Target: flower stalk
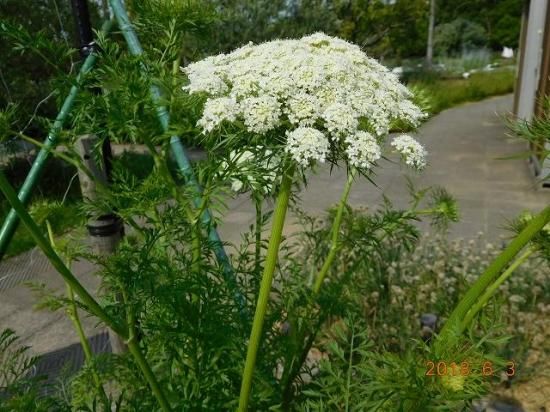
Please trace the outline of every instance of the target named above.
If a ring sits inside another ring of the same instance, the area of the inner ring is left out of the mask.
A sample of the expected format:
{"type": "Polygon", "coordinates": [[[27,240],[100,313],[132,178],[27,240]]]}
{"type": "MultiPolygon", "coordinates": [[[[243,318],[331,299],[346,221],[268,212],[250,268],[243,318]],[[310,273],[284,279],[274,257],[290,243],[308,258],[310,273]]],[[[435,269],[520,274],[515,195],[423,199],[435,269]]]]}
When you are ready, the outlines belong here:
{"type": "Polygon", "coordinates": [[[291,165],[285,172],[283,176],[277,199],[264,269],[261,281],[259,294],[256,307],[247,353],[243,374],[239,402],[238,411],[243,412],[247,411],[250,396],[252,380],[266,312],[274,273],[276,267],[281,239],[293,181],[293,177],[295,166],[291,165]]]}
{"type": "Polygon", "coordinates": [[[498,277],[494,283],[489,286],[485,292],[467,313],[465,318],[462,322],[461,329],[465,329],[469,326],[476,315],[486,304],[505,280],[509,278],[512,273],[532,255],[536,250],[532,248],[529,248],[519,257],[498,277]]]}
{"type": "Polygon", "coordinates": [[[343,213],[346,206],[352,184],[356,173],[356,169],[352,169],[348,176],[346,184],[338,206],[337,213],[331,229],[331,244],[329,252],[321,269],[317,275],[313,288],[313,296],[316,297],[319,293],[325,278],[336,256],[339,246],[339,234],[343,216],[343,213]]]}
{"type": "Polygon", "coordinates": [[[127,320],[128,326],[128,333],[129,337],[126,343],[129,350],[148,383],[163,412],[170,412],[172,409],[163,391],[150,366],[139,345],[139,342],[136,336],[136,322],[133,310],[131,306],[126,292],[123,289],[122,293],[122,297],[126,307],[127,320]]]}
{"type": "Polygon", "coordinates": [[[256,214],[255,229],[255,263],[254,265],[255,269],[255,273],[259,272],[261,265],[261,252],[262,230],[262,198],[259,196],[254,196],[255,210],[256,214]]]}
{"type": "MultiPolygon", "coordinates": [[[[66,282],[66,293],[70,303],[67,309],[67,313],[70,319],[71,320],[79,338],[85,357],[86,363],[92,364],[93,353],[90,345],[84,330],[79,316],[74,293],[70,286],[66,282]]],[[[95,383],[101,398],[106,408],[109,406],[109,401],[94,365],[92,369],[92,374],[94,382],[95,383]]],[[[48,237],[51,245],[56,250],[55,240],[50,222],[46,221],[48,237]]],[[[66,263],[68,267],[71,263],[66,263]]]]}
{"type": "Polygon", "coordinates": [[[527,225],[510,243],[498,257],[494,260],[480,277],[471,287],[456,307],[449,317],[441,331],[436,345],[445,345],[448,337],[453,334],[459,335],[464,331],[467,324],[460,319],[465,319],[468,313],[485,293],[504,268],[532,239],[550,220],[550,206],[548,206],[532,219],[531,219],[527,225]]]}

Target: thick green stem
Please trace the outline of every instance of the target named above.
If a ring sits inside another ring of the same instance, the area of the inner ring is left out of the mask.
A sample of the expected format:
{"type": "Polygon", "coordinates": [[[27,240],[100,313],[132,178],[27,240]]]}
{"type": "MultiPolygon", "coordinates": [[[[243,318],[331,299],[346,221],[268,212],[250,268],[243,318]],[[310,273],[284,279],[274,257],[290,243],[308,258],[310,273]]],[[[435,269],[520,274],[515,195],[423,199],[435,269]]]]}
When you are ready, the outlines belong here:
{"type": "Polygon", "coordinates": [[[127,342],[129,352],[132,354],[135,360],[142,372],[148,383],[162,410],[166,412],[170,412],[172,410],[149,364],[143,354],[135,337],[127,342]]]}
{"type": "MultiPolygon", "coordinates": [[[[331,232],[331,245],[330,250],[321,269],[316,277],[309,309],[311,313],[314,309],[314,302],[319,293],[325,278],[335,258],[338,248],[338,242],[340,229],[344,210],[346,206],[352,184],[356,174],[356,169],[352,169],[349,175],[338,205],[337,213],[332,225],[331,232]]],[[[319,324],[315,331],[310,334],[306,343],[303,347],[297,362],[292,361],[283,384],[283,410],[289,410],[291,400],[293,395],[292,390],[292,385],[298,373],[299,373],[316,336],[318,330],[323,321],[319,318],[319,324]]],[[[297,341],[301,342],[305,339],[307,331],[305,324],[297,328],[297,341]]]]}
{"type": "Polygon", "coordinates": [[[261,252],[262,230],[262,200],[260,196],[255,196],[254,200],[255,202],[256,219],[255,226],[255,273],[259,272],[261,265],[261,252]]]}
{"type": "Polygon", "coordinates": [[[126,343],[129,351],[133,357],[149,385],[162,410],[165,412],[170,412],[172,409],[152,370],[139,345],[139,342],[136,335],[136,320],[133,309],[130,304],[127,292],[122,289],[121,296],[126,308],[126,312],[129,335],[128,341],[126,343]]]}
{"type": "Polygon", "coordinates": [[[30,233],[36,243],[49,260],[52,265],[60,274],[71,288],[79,297],[88,310],[106,324],[119,335],[126,339],[128,335],[126,326],[113,319],[97,302],[81,284],[78,280],[66,266],[50,244],[42,234],[39,228],[32,218],[25,209],[22,203],[18,198],[14,190],[9,183],[1,170],[0,173],[0,189],[27,229],[30,233]]]}
{"type": "Polygon", "coordinates": [[[444,345],[448,334],[456,333],[460,334],[464,331],[461,321],[476,302],[485,292],[488,287],[501,272],[503,269],[550,220],[550,206],[548,206],[536,216],[530,220],[526,227],[516,236],[504,250],[489,266],[469,290],[456,307],[449,317],[441,331],[439,337],[436,342],[437,345],[444,345]]]}
{"type": "Polygon", "coordinates": [[[519,257],[497,278],[495,282],[488,287],[485,292],[467,313],[461,325],[461,329],[464,330],[468,327],[478,312],[481,310],[494,294],[503,282],[522,264],[534,253],[535,249],[531,248],[527,250],[519,257]]]}
{"type": "Polygon", "coordinates": [[[263,325],[269,299],[273,276],[277,262],[284,224],[290,196],[294,171],[294,166],[291,166],[283,176],[274,213],[271,232],[263,274],[251,332],[243,375],[239,402],[238,411],[243,412],[247,410],[248,406],[254,369],[261,337],[263,325]]]}
{"type": "Polygon", "coordinates": [[[356,172],[354,168],[348,176],[348,178],[343,193],[339,203],[336,216],[331,229],[331,244],[329,252],[322,267],[317,276],[313,288],[313,296],[316,297],[319,293],[325,278],[336,256],[338,249],[338,242],[340,229],[344,210],[347,204],[347,200],[356,172]]]}
{"type": "MultiPolygon", "coordinates": [[[[70,319],[71,320],[79,338],[85,357],[87,364],[91,365],[93,356],[92,350],[83,328],[82,324],[79,317],[74,293],[70,286],[66,282],[66,289],[67,297],[70,301],[70,305],[67,312],[70,319]]],[[[99,377],[94,367],[92,371],[93,378],[97,388],[106,408],[109,406],[109,401],[99,377]]],[[[56,250],[55,240],[52,228],[50,223],[46,221],[47,230],[50,243],[53,249],[56,250]]],[[[68,262],[66,266],[70,266],[68,262]]]]}

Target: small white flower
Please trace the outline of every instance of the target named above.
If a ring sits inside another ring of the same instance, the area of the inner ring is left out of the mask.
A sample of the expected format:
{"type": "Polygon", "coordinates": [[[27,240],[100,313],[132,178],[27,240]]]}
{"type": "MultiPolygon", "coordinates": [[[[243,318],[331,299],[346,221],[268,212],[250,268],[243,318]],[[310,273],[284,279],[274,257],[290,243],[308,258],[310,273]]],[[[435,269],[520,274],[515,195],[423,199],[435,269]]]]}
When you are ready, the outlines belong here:
{"type": "Polygon", "coordinates": [[[325,126],[332,136],[337,137],[342,134],[346,135],[352,133],[357,130],[358,124],[358,119],[354,115],[353,111],[346,105],[339,103],[335,103],[326,108],[322,115],[322,116],[325,121],[325,126]]]}
{"type": "Polygon", "coordinates": [[[508,300],[509,300],[509,302],[517,304],[525,302],[525,298],[519,295],[511,295],[508,300]]]}
{"type": "Polygon", "coordinates": [[[308,166],[312,160],[317,160],[321,162],[324,162],[329,150],[329,142],[322,132],[316,129],[309,127],[300,127],[290,132],[287,132],[287,150],[291,155],[293,159],[303,166],[308,166]]]}
{"type": "Polygon", "coordinates": [[[285,113],[286,113],[290,122],[294,124],[298,124],[302,126],[312,126],[315,122],[319,115],[319,102],[317,98],[304,92],[302,92],[290,97],[285,113]]]}
{"type": "Polygon", "coordinates": [[[188,86],[183,88],[191,93],[204,92],[214,96],[220,95],[227,92],[228,88],[227,84],[223,80],[217,73],[217,69],[213,58],[209,58],[202,61],[198,62],[184,70],[187,74],[190,82],[188,86]]]}
{"type": "Polygon", "coordinates": [[[220,97],[221,98],[208,99],[205,104],[202,118],[198,121],[198,125],[202,127],[206,133],[215,129],[218,125],[224,121],[228,121],[231,122],[235,120],[238,112],[238,106],[234,98],[220,97]]]}
{"type": "Polygon", "coordinates": [[[402,156],[406,164],[419,170],[423,169],[426,165],[426,152],[423,146],[410,136],[406,135],[401,135],[394,138],[391,144],[402,156]]]}
{"type": "Polygon", "coordinates": [[[264,133],[274,128],[278,123],[281,113],[280,106],[276,98],[269,96],[262,96],[260,97],[253,97],[247,98],[241,102],[242,110],[245,124],[248,130],[255,133],[264,133]]]}
{"type": "Polygon", "coordinates": [[[345,139],[347,145],[346,152],[348,156],[350,164],[356,167],[361,168],[369,169],[377,160],[381,158],[381,149],[374,137],[368,133],[363,131],[358,131],[352,138],[351,136],[345,139]]]}

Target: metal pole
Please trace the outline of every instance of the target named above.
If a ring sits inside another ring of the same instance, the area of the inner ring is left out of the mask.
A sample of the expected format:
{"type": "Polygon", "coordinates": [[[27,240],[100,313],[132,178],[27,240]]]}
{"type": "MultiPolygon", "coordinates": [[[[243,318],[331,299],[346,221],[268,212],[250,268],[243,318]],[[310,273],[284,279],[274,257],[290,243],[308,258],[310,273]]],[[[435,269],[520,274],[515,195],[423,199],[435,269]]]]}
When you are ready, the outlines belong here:
{"type": "Polygon", "coordinates": [[[86,58],[93,50],[93,33],[90,21],[88,6],[86,0],[71,0],[71,4],[79,41],[79,47],[82,58],[86,58]]]}
{"type": "MultiPolygon", "coordinates": [[[[208,237],[214,248],[214,252],[219,263],[223,267],[224,279],[232,291],[241,311],[245,311],[245,300],[243,295],[238,289],[234,273],[218,233],[213,223],[212,215],[207,208],[201,213],[201,221],[208,229],[208,237]]],[[[197,208],[201,206],[201,195],[202,191],[199,185],[192,168],[184,147],[179,137],[174,135],[170,140],[171,149],[180,170],[186,181],[186,183],[195,189],[195,194],[193,202],[197,208]]],[[[132,26],[126,11],[120,0],[110,0],[110,4],[119,27],[128,45],[129,50],[132,55],[139,56],[143,54],[143,50],[136,34],[132,26]]],[[[150,90],[152,99],[156,107],[156,113],[163,130],[168,132],[170,119],[167,108],[161,102],[161,91],[156,85],[152,85],[150,90]]]]}
{"type": "MultiPolygon", "coordinates": [[[[83,135],[77,140],[76,147],[83,163],[92,173],[92,177],[79,170],[79,180],[83,199],[88,202],[95,202],[97,198],[97,182],[107,185],[111,177],[111,171],[112,153],[109,139],[103,139],[102,157],[97,160],[99,164],[95,162],[94,149],[100,142],[96,135],[83,135]]],[[[110,255],[114,253],[118,244],[124,235],[124,227],[121,219],[114,212],[99,216],[89,216],[87,226],[88,231],[91,241],[91,246],[95,253],[101,255],[110,255]]],[[[93,38],[93,34],[89,14],[87,0],[71,0],[72,9],[79,40],[80,55],[85,58],[92,53],[96,47],[93,38]]],[[[121,337],[109,328],[109,338],[113,353],[121,354],[127,352],[128,348],[121,337]]],[[[102,92],[98,88],[97,93],[102,92]]]]}
{"type": "MultiPolygon", "coordinates": [[[[97,57],[95,53],[90,53],[84,61],[81,67],[75,83],[71,88],[48,134],[19,192],[18,198],[26,206],[42,173],[51,152],[56,146],[59,133],[63,127],[68,116],[73,107],[74,101],[79,91],[83,77],[89,72],[95,63],[97,57]]],[[[16,230],[19,223],[19,217],[12,207],[0,231],[0,260],[2,259],[16,230]]],[[[113,21],[106,21],[103,25],[101,31],[105,34],[109,32],[112,26],[113,21]]]]}
{"type": "Polygon", "coordinates": [[[430,0],[430,7],[428,35],[427,47],[426,60],[426,64],[428,68],[432,68],[433,58],[433,49],[435,17],[435,0],[430,0]]]}

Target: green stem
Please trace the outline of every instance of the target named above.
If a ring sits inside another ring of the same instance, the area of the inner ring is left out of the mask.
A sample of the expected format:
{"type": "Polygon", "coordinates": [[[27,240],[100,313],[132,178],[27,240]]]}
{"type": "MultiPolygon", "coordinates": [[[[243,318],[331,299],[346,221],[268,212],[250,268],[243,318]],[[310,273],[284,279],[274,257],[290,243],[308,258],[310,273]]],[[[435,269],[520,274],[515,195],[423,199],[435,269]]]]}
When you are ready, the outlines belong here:
{"type": "Polygon", "coordinates": [[[126,290],[121,291],[122,298],[126,308],[127,322],[128,323],[129,337],[126,343],[129,351],[133,357],[148,383],[163,412],[170,412],[172,410],[163,391],[140,347],[139,342],[136,336],[136,321],[133,310],[129,302],[128,296],[126,290]]]}
{"type": "Polygon", "coordinates": [[[294,171],[294,165],[292,165],[283,176],[274,213],[271,232],[263,274],[250,337],[242,380],[239,402],[238,411],[243,412],[247,411],[250,396],[252,380],[265,316],[269,299],[273,276],[277,262],[284,224],[290,196],[294,171]]]}
{"type": "Polygon", "coordinates": [[[92,371],[91,371],[93,379],[103,403],[107,408],[109,405],[109,400],[102,384],[99,376],[93,363],[93,353],[89,342],[87,338],[78,314],[78,307],[77,307],[74,293],[70,286],[66,284],[67,295],[70,301],[69,316],[78,335],[85,357],[87,364],[92,366],[92,371]]]}
{"type": "MultiPolygon", "coordinates": [[[[353,181],[356,174],[356,169],[352,169],[349,175],[338,205],[338,210],[331,229],[331,247],[326,259],[321,269],[317,275],[313,290],[312,298],[309,303],[309,311],[312,313],[314,309],[314,301],[318,294],[325,278],[335,258],[338,248],[338,239],[344,211],[353,181]]],[[[283,410],[289,410],[292,397],[292,385],[296,377],[300,371],[320,327],[323,321],[320,317],[317,328],[311,333],[302,350],[297,362],[293,362],[296,357],[292,356],[293,361],[289,362],[292,366],[288,368],[288,373],[284,379],[283,390],[283,410]]],[[[301,342],[305,339],[307,331],[305,323],[301,327],[297,327],[297,342],[301,342]]]]}
{"type": "MultiPolygon", "coordinates": [[[[180,66],[180,57],[178,57],[173,61],[172,68],[172,90],[178,92],[179,94],[180,90],[177,87],[177,78],[180,66]]],[[[174,99],[175,93],[172,93],[170,100],[170,115],[174,114],[173,113],[174,99]]]]}
{"type": "Polygon", "coordinates": [[[442,329],[439,337],[436,342],[437,345],[445,345],[447,335],[453,333],[461,334],[464,330],[460,321],[464,318],[470,309],[503,269],[550,220],[550,206],[548,206],[537,215],[531,219],[525,228],[521,231],[489,266],[479,278],[470,288],[451,314],[442,329]]]}
{"type": "Polygon", "coordinates": [[[255,224],[255,273],[259,273],[261,265],[261,252],[262,230],[262,200],[260,196],[255,196],[256,223],[255,224]]]}
{"type": "Polygon", "coordinates": [[[352,184],[356,173],[356,169],[352,169],[348,176],[348,178],[342,195],[338,207],[337,213],[331,229],[331,244],[329,252],[322,267],[317,276],[313,288],[313,296],[316,297],[319,293],[325,278],[336,256],[339,247],[338,242],[339,234],[344,210],[346,206],[352,184]]]}
{"type": "Polygon", "coordinates": [[[192,272],[198,274],[200,270],[201,248],[201,234],[200,227],[197,221],[191,229],[192,233],[192,254],[193,258],[192,265],[192,272]]]}
{"type": "MultiPolygon", "coordinates": [[[[70,302],[70,305],[68,309],[68,315],[73,324],[79,338],[85,357],[87,365],[92,365],[92,361],[93,355],[91,347],[85,333],[79,317],[74,293],[68,283],[66,283],[66,290],[67,296],[70,302]]],[[[92,367],[92,375],[97,388],[104,404],[105,408],[109,408],[109,401],[99,377],[94,367],[92,367]]],[[[50,243],[53,249],[56,250],[54,235],[50,222],[46,220],[47,231],[50,243]]],[[[70,266],[68,262],[66,266],[70,266]]]]}
{"type": "Polygon", "coordinates": [[[52,265],[60,274],[71,288],[79,297],[88,310],[106,324],[119,335],[124,338],[128,338],[128,333],[125,325],[120,323],[111,317],[97,302],[82,285],[67,267],[43,235],[35,222],[25,209],[21,202],[2,171],[0,171],[0,189],[21,220],[24,224],[38,246],[46,256],[52,265]]]}
{"type": "Polygon", "coordinates": [[[502,283],[523,263],[536,251],[531,248],[527,250],[519,257],[498,277],[494,283],[489,286],[480,298],[467,313],[461,325],[461,329],[465,330],[470,324],[477,313],[481,310],[494,294],[502,283]]]}
{"type": "Polygon", "coordinates": [[[143,354],[136,339],[132,339],[127,342],[129,352],[132,354],[135,360],[142,372],[148,383],[162,410],[166,412],[170,412],[172,410],[149,364],[143,354]]]}
{"type": "Polygon", "coordinates": [[[355,333],[353,325],[352,328],[352,333],[350,346],[350,350],[348,364],[345,397],[345,411],[348,412],[349,410],[349,402],[350,394],[351,382],[353,367],[353,359],[355,347],[354,348],[355,340],[355,333]]]}

